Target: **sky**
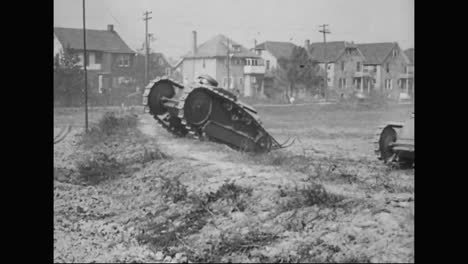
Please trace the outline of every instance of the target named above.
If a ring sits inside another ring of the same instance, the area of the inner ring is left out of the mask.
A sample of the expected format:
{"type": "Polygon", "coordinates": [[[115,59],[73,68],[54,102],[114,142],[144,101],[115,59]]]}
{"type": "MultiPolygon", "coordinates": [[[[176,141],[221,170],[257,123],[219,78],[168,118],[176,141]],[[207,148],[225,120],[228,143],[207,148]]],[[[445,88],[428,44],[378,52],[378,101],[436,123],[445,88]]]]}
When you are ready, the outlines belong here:
{"type": "MultiPolygon", "coordinates": [[[[113,24],[114,28],[133,51],[141,47],[144,41],[145,24],[143,20],[143,12],[152,11],[148,25],[148,32],[154,35],[155,39],[151,44],[151,49],[176,59],[191,50],[192,31],[196,29],[198,45],[218,34],[223,34],[248,48],[253,48],[255,38],[259,44],[264,41],[288,41],[302,46],[307,38],[312,42],[323,42],[323,34],[319,32],[321,24],[327,24],[331,33],[326,35],[327,41],[353,41],[357,43],[382,42],[398,42],[402,49],[414,48],[414,0],[86,0],[86,29],[106,29],[108,24],[113,24]]],[[[54,27],[83,28],[82,0],[54,0],[54,27]]]]}

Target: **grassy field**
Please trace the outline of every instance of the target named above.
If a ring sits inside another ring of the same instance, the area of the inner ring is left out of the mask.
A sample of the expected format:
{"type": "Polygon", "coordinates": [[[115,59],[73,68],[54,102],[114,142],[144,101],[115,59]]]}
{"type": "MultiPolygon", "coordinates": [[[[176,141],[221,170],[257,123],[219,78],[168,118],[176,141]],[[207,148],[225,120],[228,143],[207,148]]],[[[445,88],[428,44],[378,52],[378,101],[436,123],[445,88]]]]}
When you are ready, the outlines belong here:
{"type": "MultiPolygon", "coordinates": [[[[54,109],[54,130],[68,123],[76,127],[66,140],[54,146],[54,261],[59,262],[232,262],[272,262],[315,263],[332,262],[355,263],[414,262],[414,169],[403,170],[385,166],[373,154],[372,136],[377,126],[388,121],[404,121],[413,110],[413,105],[397,105],[375,109],[345,105],[303,105],[299,106],[260,106],[256,107],[266,129],[279,141],[292,137],[298,140],[289,148],[260,155],[239,152],[220,144],[173,136],[158,126],[152,117],[138,109],[138,122],[114,137],[102,134],[87,147],[79,141],[84,138],[79,133],[84,124],[82,109],[54,109]],[[98,179],[91,185],[82,180],[98,179]]],[[[90,109],[90,123],[95,124],[106,111],[120,111],[117,108],[90,109]]]]}

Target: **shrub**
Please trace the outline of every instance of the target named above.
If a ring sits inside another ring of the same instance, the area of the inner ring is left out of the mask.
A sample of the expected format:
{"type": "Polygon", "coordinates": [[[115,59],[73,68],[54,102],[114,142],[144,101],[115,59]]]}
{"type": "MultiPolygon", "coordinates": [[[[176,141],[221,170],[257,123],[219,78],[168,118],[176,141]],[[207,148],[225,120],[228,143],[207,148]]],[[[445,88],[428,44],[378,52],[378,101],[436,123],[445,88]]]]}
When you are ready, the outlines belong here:
{"type": "Polygon", "coordinates": [[[164,198],[168,199],[175,203],[186,200],[188,196],[187,187],[181,183],[179,179],[180,175],[177,176],[172,178],[171,178],[163,176],[160,176],[161,181],[162,181],[160,189],[162,194],[164,198]]]}
{"type": "Polygon", "coordinates": [[[102,181],[113,177],[120,173],[124,169],[124,165],[118,162],[117,162],[115,158],[111,158],[107,153],[101,152],[94,152],[87,156],[86,156],[81,160],[77,161],[76,167],[77,167],[79,173],[80,179],[87,183],[92,184],[96,184],[102,181]]]}
{"type": "Polygon", "coordinates": [[[241,212],[245,210],[246,206],[246,202],[243,198],[246,196],[251,196],[253,189],[248,187],[244,187],[236,184],[233,182],[230,183],[226,181],[215,193],[211,193],[207,194],[207,202],[209,203],[214,202],[220,200],[224,200],[236,210],[241,212]]]}
{"type": "Polygon", "coordinates": [[[106,112],[96,125],[92,126],[87,133],[82,134],[81,141],[80,143],[88,147],[96,145],[102,142],[111,136],[116,135],[123,135],[127,134],[131,131],[136,129],[138,121],[137,117],[134,115],[128,115],[118,116],[113,112],[106,112]]]}

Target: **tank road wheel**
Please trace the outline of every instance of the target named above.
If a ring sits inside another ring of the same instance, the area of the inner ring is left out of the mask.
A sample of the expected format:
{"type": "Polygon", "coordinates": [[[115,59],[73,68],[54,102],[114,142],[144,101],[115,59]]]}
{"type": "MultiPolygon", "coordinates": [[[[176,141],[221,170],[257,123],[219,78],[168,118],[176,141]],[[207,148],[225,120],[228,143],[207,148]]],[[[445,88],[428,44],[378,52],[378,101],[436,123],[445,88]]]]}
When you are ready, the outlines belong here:
{"type": "Polygon", "coordinates": [[[194,125],[201,125],[206,122],[211,114],[212,108],[212,100],[210,96],[202,90],[198,89],[190,93],[185,103],[184,109],[184,113],[186,120],[190,123],[194,125]]]}
{"type": "Polygon", "coordinates": [[[158,83],[152,88],[150,93],[148,97],[148,104],[150,111],[150,113],[157,115],[161,115],[167,112],[167,110],[164,106],[163,104],[162,97],[172,98],[175,94],[175,91],[173,87],[170,83],[166,82],[161,82],[159,83],[158,83]]]}
{"type": "Polygon", "coordinates": [[[394,156],[395,154],[390,145],[392,143],[396,141],[397,137],[396,131],[391,127],[390,126],[386,127],[385,127],[380,136],[379,143],[379,147],[380,155],[383,161],[386,163],[391,160],[394,156]]]}

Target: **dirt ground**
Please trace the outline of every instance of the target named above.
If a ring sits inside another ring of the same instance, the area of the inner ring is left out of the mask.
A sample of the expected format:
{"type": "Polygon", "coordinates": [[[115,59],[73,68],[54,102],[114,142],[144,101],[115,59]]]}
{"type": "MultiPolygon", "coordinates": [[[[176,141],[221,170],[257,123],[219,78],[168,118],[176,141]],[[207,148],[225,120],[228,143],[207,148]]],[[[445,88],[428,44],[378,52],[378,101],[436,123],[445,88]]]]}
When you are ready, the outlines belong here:
{"type": "MultiPolygon", "coordinates": [[[[138,127],[146,141],[146,148],[158,148],[170,157],[137,165],[131,172],[93,186],[84,186],[68,181],[67,177],[76,172],[74,161],[84,152],[77,144],[84,115],[78,111],[54,110],[55,134],[61,126],[73,122],[75,128],[64,141],[54,146],[54,167],[67,172],[54,177],[54,260],[67,262],[112,261],[124,262],[133,261],[195,262],[199,261],[248,262],[414,262],[414,169],[389,168],[375,158],[372,142],[376,127],[388,121],[403,121],[414,109],[412,105],[398,105],[378,110],[361,108],[353,109],[332,105],[302,105],[286,107],[256,106],[266,129],[280,142],[296,137],[296,143],[289,148],[264,155],[255,155],[237,152],[223,145],[172,136],[162,128],[147,114],[140,114],[138,127]],[[242,208],[228,201],[214,202],[192,221],[202,223],[190,227],[194,231],[177,233],[172,245],[161,247],[171,229],[155,231],[155,227],[169,221],[175,230],[192,211],[190,202],[163,199],[161,187],[163,183],[161,177],[178,179],[189,193],[204,194],[215,193],[228,182],[233,182],[242,188],[251,189],[251,193],[235,198],[243,202],[242,208]],[[322,186],[325,199],[311,203],[291,202],[302,187],[312,183],[322,186]]],[[[123,143],[116,147],[120,156],[143,148],[137,143],[123,143]]],[[[105,110],[96,109],[89,114],[94,123],[105,110]]]]}

